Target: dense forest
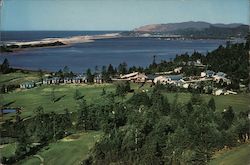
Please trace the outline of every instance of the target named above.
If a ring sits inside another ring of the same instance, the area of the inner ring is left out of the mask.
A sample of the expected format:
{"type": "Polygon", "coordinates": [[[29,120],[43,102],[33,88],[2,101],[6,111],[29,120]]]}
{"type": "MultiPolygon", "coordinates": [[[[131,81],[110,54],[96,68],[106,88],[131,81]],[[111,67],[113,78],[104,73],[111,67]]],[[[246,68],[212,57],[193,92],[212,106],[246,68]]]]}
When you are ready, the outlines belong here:
{"type": "Polygon", "coordinates": [[[103,124],[103,130],[105,134],[101,140],[95,146],[89,159],[83,162],[87,164],[176,164],[207,164],[211,158],[214,151],[221,149],[226,146],[231,147],[239,144],[239,141],[244,142],[249,136],[249,121],[247,117],[247,112],[242,112],[237,115],[230,106],[222,112],[217,112],[213,98],[207,103],[198,95],[193,95],[190,101],[186,104],[178,104],[178,96],[177,94],[175,100],[171,105],[167,98],[162,95],[160,90],[156,86],[150,95],[144,92],[140,93],[136,93],[126,102],[118,102],[114,101],[110,106],[103,124]]]}

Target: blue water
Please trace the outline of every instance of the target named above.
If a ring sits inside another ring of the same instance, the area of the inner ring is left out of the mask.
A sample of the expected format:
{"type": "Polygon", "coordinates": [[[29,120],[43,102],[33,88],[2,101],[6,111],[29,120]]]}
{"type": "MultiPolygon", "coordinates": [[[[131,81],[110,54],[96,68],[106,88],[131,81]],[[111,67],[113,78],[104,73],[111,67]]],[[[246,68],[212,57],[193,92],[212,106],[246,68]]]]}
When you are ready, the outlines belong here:
{"type": "MultiPolygon", "coordinates": [[[[191,54],[194,50],[203,53],[214,50],[221,44],[225,44],[225,40],[171,40],[171,41],[148,38],[118,38],[116,39],[111,39],[97,40],[94,42],[77,44],[65,47],[49,48],[41,48],[24,51],[21,51],[13,53],[2,53],[0,56],[0,61],[3,61],[4,58],[8,58],[11,66],[29,69],[41,69],[51,71],[57,71],[67,65],[72,71],[79,73],[85,72],[87,68],[94,69],[97,65],[101,71],[103,65],[111,64],[115,66],[122,62],[126,62],[130,66],[140,66],[145,67],[152,63],[153,57],[155,55],[158,62],[162,60],[169,60],[174,58],[178,54],[187,52],[191,54]]],[[[55,37],[62,36],[60,37],[72,36],[81,32],[74,32],[67,34],[60,32],[46,32],[44,35],[40,34],[34,34],[34,36],[26,36],[24,31],[21,36],[16,35],[15,37],[11,36],[15,40],[29,40],[28,38],[32,38],[31,40],[35,40],[40,38],[55,37]]],[[[105,32],[99,32],[99,34],[103,34],[105,32]]],[[[96,33],[98,32],[92,32],[92,34],[96,33]]]]}
{"type": "Polygon", "coordinates": [[[1,33],[2,41],[29,41],[40,40],[46,38],[60,38],[76,36],[83,35],[96,35],[109,33],[120,32],[118,31],[2,31],[1,33]]]}
{"type": "Polygon", "coordinates": [[[11,113],[16,113],[16,109],[3,109],[2,111],[4,114],[11,113]]]}

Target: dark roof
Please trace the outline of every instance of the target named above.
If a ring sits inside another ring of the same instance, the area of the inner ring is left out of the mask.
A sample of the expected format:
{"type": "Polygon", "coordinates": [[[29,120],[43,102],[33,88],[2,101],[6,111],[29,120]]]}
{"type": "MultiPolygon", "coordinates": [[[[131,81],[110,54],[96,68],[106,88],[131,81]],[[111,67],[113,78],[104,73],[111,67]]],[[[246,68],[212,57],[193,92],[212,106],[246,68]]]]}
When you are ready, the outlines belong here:
{"type": "Polygon", "coordinates": [[[168,77],[172,79],[170,80],[177,81],[178,81],[182,79],[183,77],[183,75],[181,74],[179,75],[169,75],[168,77]]]}
{"type": "Polygon", "coordinates": [[[218,72],[217,75],[223,77],[227,76],[226,75],[226,74],[222,72],[218,72]]]}
{"type": "Polygon", "coordinates": [[[153,74],[148,74],[147,76],[149,80],[155,80],[153,79],[157,77],[157,76],[153,74]]]}
{"type": "Polygon", "coordinates": [[[26,83],[21,83],[21,85],[34,85],[36,83],[34,82],[24,82],[26,83]]]}
{"type": "Polygon", "coordinates": [[[207,70],[206,73],[207,75],[211,75],[215,74],[215,72],[211,70],[207,70]]]}

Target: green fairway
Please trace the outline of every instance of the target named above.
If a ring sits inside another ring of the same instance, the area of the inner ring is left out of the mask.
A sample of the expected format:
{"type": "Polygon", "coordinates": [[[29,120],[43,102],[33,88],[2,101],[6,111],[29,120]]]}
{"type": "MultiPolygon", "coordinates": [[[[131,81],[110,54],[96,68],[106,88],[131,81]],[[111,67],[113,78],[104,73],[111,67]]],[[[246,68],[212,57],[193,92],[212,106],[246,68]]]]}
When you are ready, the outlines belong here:
{"type": "Polygon", "coordinates": [[[105,88],[107,92],[114,91],[114,85],[103,84],[101,85],[55,85],[38,87],[33,89],[15,91],[4,95],[4,104],[13,103],[9,106],[14,107],[22,107],[22,116],[25,117],[32,115],[35,109],[39,106],[43,106],[45,112],[51,112],[53,111],[58,113],[63,112],[66,107],[70,111],[76,111],[77,104],[75,99],[74,101],[74,94],[77,88],[85,98],[89,103],[94,103],[92,102],[98,103],[98,101],[101,97],[102,90],[105,88]],[[54,103],[51,99],[51,94],[54,87],[55,98],[59,100],[54,103]]]}
{"type": "Polygon", "coordinates": [[[19,85],[21,83],[31,81],[35,81],[39,79],[39,77],[38,72],[36,72],[22,73],[21,71],[17,71],[13,73],[3,74],[0,73],[0,86],[4,84],[6,85],[13,84],[17,84],[19,85]]]}
{"type": "MultiPolygon", "coordinates": [[[[102,133],[100,132],[94,131],[90,131],[90,132],[75,134],[58,141],[50,144],[39,152],[36,154],[39,155],[43,160],[44,158],[44,164],[49,165],[61,165],[65,164],[70,165],[79,164],[80,162],[88,157],[88,153],[90,149],[94,146],[95,142],[101,137],[102,133]]],[[[39,165],[41,161],[38,157],[31,156],[24,160],[20,162],[19,163],[19,164],[28,165],[39,165]]]]}
{"type": "MultiPolygon", "coordinates": [[[[45,85],[43,86],[25,90],[17,90],[3,95],[3,102],[11,107],[21,107],[22,111],[21,116],[25,117],[33,115],[34,110],[39,106],[44,107],[44,112],[53,112],[60,113],[64,112],[65,107],[70,111],[73,112],[77,110],[77,103],[74,99],[74,95],[77,88],[83,96],[84,95],[88,103],[92,103],[99,104],[106,98],[101,96],[104,87],[107,92],[115,92],[115,84],[102,84],[88,85],[84,84],[78,85],[70,84],[72,85],[45,85]],[[55,98],[59,100],[54,103],[51,99],[52,91],[54,87],[55,98]]],[[[250,94],[243,94],[233,95],[219,96],[205,95],[201,95],[206,102],[212,97],[214,97],[216,103],[217,111],[222,111],[226,108],[231,105],[235,111],[246,111],[249,107],[248,108],[250,98],[250,94]]],[[[191,95],[190,93],[178,93],[178,103],[186,103],[190,99],[191,95]]],[[[140,89],[138,84],[131,84],[131,87],[137,91],[140,90],[140,91],[145,90],[144,91],[152,89],[148,83],[140,89]]],[[[165,97],[166,95],[171,103],[173,101],[177,93],[164,93],[165,97]]],[[[132,97],[132,93],[129,93],[126,98],[132,97]]],[[[5,118],[7,118],[12,115],[6,115],[5,118]]]]}
{"type": "Polygon", "coordinates": [[[214,158],[209,164],[212,165],[249,165],[250,163],[250,144],[245,144],[238,147],[234,148],[233,149],[228,151],[224,151],[221,153],[216,154],[214,158]]]}
{"type": "Polygon", "coordinates": [[[16,147],[16,143],[10,143],[8,144],[0,145],[0,150],[1,156],[8,157],[14,156],[15,154],[16,147]]]}
{"type": "MultiPolygon", "coordinates": [[[[217,111],[222,111],[229,106],[232,106],[235,111],[237,112],[241,111],[245,111],[249,109],[249,106],[250,94],[246,94],[230,95],[226,95],[216,96],[205,94],[203,94],[202,97],[206,102],[208,102],[210,98],[214,98],[216,105],[216,106],[217,111]]],[[[191,93],[178,93],[178,102],[183,103],[185,103],[189,101],[192,95],[191,93]]],[[[176,93],[165,93],[165,94],[168,98],[170,102],[174,102],[173,101],[176,95],[176,93]]]]}

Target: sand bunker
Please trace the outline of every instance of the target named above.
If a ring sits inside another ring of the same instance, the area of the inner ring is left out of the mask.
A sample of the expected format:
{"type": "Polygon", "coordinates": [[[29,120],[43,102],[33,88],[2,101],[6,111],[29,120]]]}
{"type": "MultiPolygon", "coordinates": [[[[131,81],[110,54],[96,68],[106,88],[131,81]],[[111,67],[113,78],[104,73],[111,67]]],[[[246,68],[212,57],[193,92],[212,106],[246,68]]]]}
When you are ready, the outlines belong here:
{"type": "Polygon", "coordinates": [[[62,139],[62,141],[68,141],[66,142],[78,140],[81,136],[82,135],[76,134],[72,134],[74,135],[70,135],[62,139]]]}

